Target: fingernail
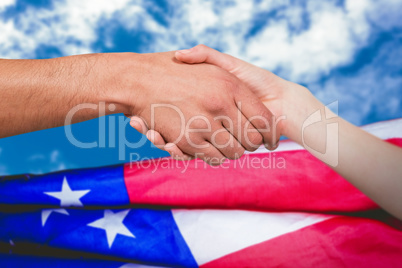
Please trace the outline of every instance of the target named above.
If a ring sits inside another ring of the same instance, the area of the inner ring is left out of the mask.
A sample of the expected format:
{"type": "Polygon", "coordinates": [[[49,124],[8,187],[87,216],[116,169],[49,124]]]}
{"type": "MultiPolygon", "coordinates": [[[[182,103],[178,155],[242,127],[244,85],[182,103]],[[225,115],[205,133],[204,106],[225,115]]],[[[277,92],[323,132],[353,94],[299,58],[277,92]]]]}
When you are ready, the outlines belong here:
{"type": "Polygon", "coordinates": [[[187,54],[191,52],[191,49],[186,49],[182,50],[178,50],[177,52],[181,53],[182,54],[187,54]]]}
{"type": "Polygon", "coordinates": [[[171,150],[169,149],[173,148],[174,144],[170,143],[169,143],[164,146],[165,150],[171,150]]]}
{"type": "Polygon", "coordinates": [[[277,143],[272,146],[268,145],[270,144],[265,144],[265,146],[268,150],[272,151],[276,149],[277,149],[278,145],[279,147],[279,142],[277,143]]]}
{"type": "Polygon", "coordinates": [[[134,128],[138,127],[139,125],[139,123],[135,120],[130,120],[130,125],[134,128]]]}
{"type": "Polygon", "coordinates": [[[149,130],[146,134],[147,139],[151,141],[152,141],[152,136],[150,135],[152,135],[150,131],[149,130]]]}

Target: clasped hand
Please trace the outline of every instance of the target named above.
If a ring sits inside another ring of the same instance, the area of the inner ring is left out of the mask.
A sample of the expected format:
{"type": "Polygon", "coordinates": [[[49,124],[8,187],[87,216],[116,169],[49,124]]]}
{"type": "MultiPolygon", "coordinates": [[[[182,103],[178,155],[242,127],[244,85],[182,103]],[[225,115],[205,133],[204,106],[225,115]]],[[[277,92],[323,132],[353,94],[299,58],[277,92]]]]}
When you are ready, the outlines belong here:
{"type": "Polygon", "coordinates": [[[272,150],[276,148],[281,134],[281,126],[273,112],[280,112],[279,93],[272,84],[280,84],[282,80],[269,72],[202,45],[192,48],[194,49],[175,52],[157,53],[140,55],[148,65],[143,69],[142,84],[144,88],[136,97],[136,104],[133,110],[130,125],[140,132],[146,134],[148,139],[158,147],[169,152],[176,159],[189,159],[195,157],[200,158],[212,165],[218,165],[227,158],[236,159],[243,155],[245,150],[254,151],[263,143],[267,149],[272,150]]]}

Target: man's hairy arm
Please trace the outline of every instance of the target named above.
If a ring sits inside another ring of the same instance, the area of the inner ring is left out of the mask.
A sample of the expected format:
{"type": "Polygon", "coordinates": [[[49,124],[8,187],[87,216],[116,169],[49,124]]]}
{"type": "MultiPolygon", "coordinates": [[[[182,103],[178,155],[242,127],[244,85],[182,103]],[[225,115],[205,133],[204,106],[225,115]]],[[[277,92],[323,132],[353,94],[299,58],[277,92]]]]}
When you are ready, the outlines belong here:
{"type": "Polygon", "coordinates": [[[0,121],[1,127],[0,138],[38,130],[60,126],[70,122],[75,123],[99,117],[99,110],[91,108],[79,109],[72,118],[65,118],[73,108],[80,104],[96,104],[105,103],[106,113],[111,113],[109,104],[114,104],[112,113],[121,113],[140,116],[153,129],[163,134],[167,142],[175,142],[180,149],[190,155],[199,157],[212,164],[212,158],[216,164],[227,158],[236,158],[242,155],[245,150],[254,150],[263,142],[272,147],[280,137],[271,132],[258,133],[256,129],[263,129],[267,126],[263,120],[255,120],[247,125],[248,118],[263,116],[266,122],[272,122],[272,114],[246,86],[232,74],[218,67],[208,64],[187,65],[174,59],[174,52],[145,54],[125,53],[113,53],[82,55],[40,60],[0,60],[0,121]],[[210,142],[215,137],[221,145],[231,140],[231,146],[221,147],[210,142]],[[248,130],[247,138],[234,131],[236,128],[248,130]],[[225,118],[232,119],[232,128],[225,128],[225,118]],[[205,121],[192,120],[201,116],[205,121]],[[204,130],[195,132],[189,128],[195,128],[204,130]],[[160,106],[157,110],[152,108],[155,104],[160,106]],[[185,124],[194,121],[193,125],[185,124]]]}
{"type": "MultiPolygon", "coordinates": [[[[51,59],[31,60],[14,60],[0,59],[0,66],[0,134],[1,138],[33,131],[60,126],[64,125],[66,115],[72,107],[82,103],[114,103],[116,107],[115,113],[128,112],[128,107],[120,103],[108,90],[114,87],[113,82],[109,77],[113,77],[116,69],[107,68],[109,60],[107,54],[89,54],[51,59]]],[[[100,112],[91,109],[83,109],[74,114],[73,123],[96,118],[100,112]]]]}

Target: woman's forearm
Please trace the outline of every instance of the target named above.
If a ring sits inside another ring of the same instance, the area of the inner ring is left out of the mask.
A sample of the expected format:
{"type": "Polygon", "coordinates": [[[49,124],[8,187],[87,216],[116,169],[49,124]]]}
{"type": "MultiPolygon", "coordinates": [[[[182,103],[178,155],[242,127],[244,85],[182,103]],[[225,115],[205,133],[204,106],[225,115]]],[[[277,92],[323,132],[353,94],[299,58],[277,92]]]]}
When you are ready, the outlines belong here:
{"type": "Polygon", "coordinates": [[[312,154],[325,163],[386,210],[402,220],[402,149],[386,142],[351,124],[333,113],[310,94],[306,94],[304,98],[294,99],[293,107],[288,113],[288,117],[291,123],[288,132],[289,137],[304,147],[312,154]]]}
{"type": "Polygon", "coordinates": [[[378,138],[338,117],[339,127],[339,152],[334,152],[337,156],[339,160],[338,164],[332,168],[350,182],[383,208],[400,219],[402,219],[402,149],[378,138]]]}

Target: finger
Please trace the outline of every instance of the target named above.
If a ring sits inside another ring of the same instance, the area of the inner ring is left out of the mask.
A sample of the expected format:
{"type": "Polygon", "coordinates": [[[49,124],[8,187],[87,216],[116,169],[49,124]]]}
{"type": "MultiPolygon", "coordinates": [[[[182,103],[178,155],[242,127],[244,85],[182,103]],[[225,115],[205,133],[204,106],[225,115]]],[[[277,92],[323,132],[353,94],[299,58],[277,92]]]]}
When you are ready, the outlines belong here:
{"type": "Polygon", "coordinates": [[[181,151],[185,154],[187,154],[193,156],[194,158],[198,158],[204,161],[210,165],[214,166],[222,164],[226,159],[226,157],[216,148],[210,143],[207,141],[199,142],[199,141],[195,143],[199,146],[192,147],[194,146],[187,147],[189,146],[185,146],[182,148],[179,147],[181,151]]]}
{"type": "Polygon", "coordinates": [[[167,143],[164,147],[163,149],[167,151],[172,157],[173,159],[180,160],[190,160],[194,158],[190,155],[184,153],[180,150],[176,144],[171,143],[167,143]]]}
{"type": "Polygon", "coordinates": [[[148,130],[148,128],[144,120],[137,116],[132,116],[130,120],[130,125],[139,132],[145,135],[148,130]]]}
{"type": "Polygon", "coordinates": [[[273,114],[268,109],[248,88],[240,84],[235,93],[235,98],[236,104],[239,110],[244,116],[262,136],[264,144],[267,148],[275,148],[279,141],[280,136],[279,131],[275,124],[275,118],[273,114]]]}
{"type": "Polygon", "coordinates": [[[214,130],[211,136],[208,140],[211,144],[223,154],[226,158],[234,160],[239,158],[244,154],[245,150],[245,149],[231,133],[222,125],[223,126],[219,129],[214,130]]]}
{"type": "Polygon", "coordinates": [[[247,119],[237,107],[234,107],[231,112],[230,117],[222,117],[222,123],[225,128],[233,135],[245,150],[250,151],[255,151],[263,142],[263,137],[253,125],[252,123],[247,120],[247,119]]]}
{"type": "Polygon", "coordinates": [[[159,132],[153,130],[149,130],[148,132],[147,130],[146,136],[150,142],[154,144],[157,148],[162,149],[166,144],[165,140],[163,138],[159,133],[159,132]]]}
{"type": "Polygon", "coordinates": [[[190,49],[176,51],[175,55],[176,59],[186,63],[202,63],[204,62],[212,64],[222,68],[230,72],[235,71],[236,66],[239,66],[246,63],[246,62],[231,56],[227,54],[222,53],[216,50],[204,45],[198,45],[190,49]]]}

